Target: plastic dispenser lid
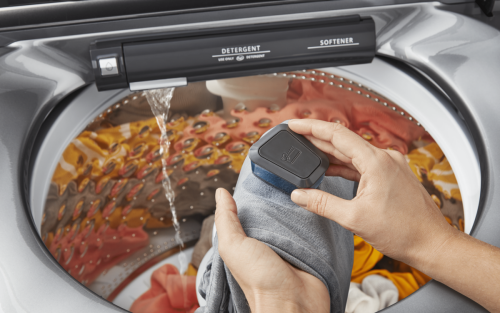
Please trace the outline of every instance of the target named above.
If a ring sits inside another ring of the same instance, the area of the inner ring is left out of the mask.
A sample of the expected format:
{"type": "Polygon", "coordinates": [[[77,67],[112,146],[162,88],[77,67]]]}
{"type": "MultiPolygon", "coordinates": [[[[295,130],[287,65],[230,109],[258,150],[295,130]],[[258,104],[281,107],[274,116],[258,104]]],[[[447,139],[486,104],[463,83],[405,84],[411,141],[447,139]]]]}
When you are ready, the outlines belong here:
{"type": "Polygon", "coordinates": [[[280,124],[264,134],[259,141],[250,148],[249,155],[252,162],[266,170],[282,178],[300,188],[309,188],[315,185],[323,176],[329,165],[329,160],[327,156],[303,136],[296,133],[289,129],[288,124],[280,124]]]}

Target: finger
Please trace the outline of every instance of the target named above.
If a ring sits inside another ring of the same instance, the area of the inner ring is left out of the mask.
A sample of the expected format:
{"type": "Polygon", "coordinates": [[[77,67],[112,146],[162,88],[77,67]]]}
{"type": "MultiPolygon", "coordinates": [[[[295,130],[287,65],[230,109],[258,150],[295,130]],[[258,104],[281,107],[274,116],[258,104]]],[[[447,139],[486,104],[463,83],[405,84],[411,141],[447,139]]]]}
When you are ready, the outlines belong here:
{"type": "Polygon", "coordinates": [[[352,162],[351,158],[348,157],[343,154],[337,149],[333,146],[331,142],[330,142],[315,138],[314,136],[304,136],[319,149],[327,154],[332,156],[341,161],[347,164],[351,164],[352,162]]]}
{"type": "Polygon", "coordinates": [[[216,203],[215,222],[219,244],[219,253],[223,259],[227,251],[234,249],[247,237],[242,227],[237,214],[237,207],[234,200],[228,191],[223,188],[218,188],[216,191],[216,203]]]}
{"type": "Polygon", "coordinates": [[[329,142],[342,154],[351,159],[353,164],[358,170],[362,174],[370,169],[370,164],[373,163],[375,153],[375,148],[368,143],[359,136],[342,125],[338,123],[331,123],[318,120],[305,119],[301,120],[291,120],[288,124],[293,131],[306,136],[312,136],[318,139],[329,142]]]}
{"type": "Polygon", "coordinates": [[[338,176],[348,180],[354,181],[358,181],[359,182],[361,178],[361,175],[355,170],[353,170],[345,166],[340,165],[330,164],[330,165],[325,174],[327,176],[338,176]]]}
{"type": "Polygon", "coordinates": [[[346,200],[317,189],[295,189],[291,195],[291,199],[298,205],[308,210],[309,211],[334,221],[338,223],[345,228],[352,231],[352,226],[350,222],[352,216],[355,208],[354,206],[355,200],[346,200]]]}
{"type": "MultiPolygon", "coordinates": [[[[358,173],[359,173],[355,166],[352,164],[352,160],[346,157],[335,149],[331,143],[321,140],[315,138],[311,136],[306,136],[307,139],[311,141],[314,145],[327,154],[330,164],[341,165],[346,167],[358,173]]],[[[336,176],[335,174],[331,176],[336,176]]]]}
{"type": "Polygon", "coordinates": [[[346,167],[357,172],[356,168],[352,165],[353,164],[343,162],[332,156],[328,156],[330,164],[342,166],[346,167]]]}

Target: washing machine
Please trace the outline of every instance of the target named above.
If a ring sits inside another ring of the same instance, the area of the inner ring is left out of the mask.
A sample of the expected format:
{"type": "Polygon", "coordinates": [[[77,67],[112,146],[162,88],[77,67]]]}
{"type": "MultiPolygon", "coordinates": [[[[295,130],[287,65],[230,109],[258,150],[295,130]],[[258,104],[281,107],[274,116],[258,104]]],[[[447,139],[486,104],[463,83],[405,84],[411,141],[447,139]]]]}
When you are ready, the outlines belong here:
{"type": "MultiPolygon", "coordinates": [[[[194,257],[205,220],[214,210],[213,193],[218,186],[231,190],[249,146],[257,140],[261,132],[284,119],[314,117],[350,125],[350,121],[337,111],[326,110],[327,103],[367,106],[399,120],[417,135],[408,146],[396,140],[376,143],[409,155],[431,141],[437,145],[452,169],[460,192],[459,215],[451,216],[449,223],[475,237],[500,248],[500,158],[500,19],[500,2],[467,0],[413,1],[409,0],[359,1],[197,1],[173,2],[150,0],[42,2],[0,0],[0,243],[0,307],[2,312],[126,312],[151,286],[149,278],[166,263],[187,274],[186,260],[194,257]],[[151,112],[149,105],[157,99],[169,99],[171,112],[151,112]],[[312,93],[321,91],[330,103],[301,102],[307,90],[312,93]],[[165,197],[164,178],[168,176],[177,200],[165,197]],[[73,152],[84,150],[90,161],[73,152]],[[175,205],[178,212],[167,210],[175,205]]],[[[485,312],[484,308],[433,279],[412,294],[388,308],[383,312],[485,312]]],[[[437,206],[458,207],[447,182],[431,186],[437,206]]],[[[359,134],[375,144],[373,135],[361,129],[359,134]]]]}

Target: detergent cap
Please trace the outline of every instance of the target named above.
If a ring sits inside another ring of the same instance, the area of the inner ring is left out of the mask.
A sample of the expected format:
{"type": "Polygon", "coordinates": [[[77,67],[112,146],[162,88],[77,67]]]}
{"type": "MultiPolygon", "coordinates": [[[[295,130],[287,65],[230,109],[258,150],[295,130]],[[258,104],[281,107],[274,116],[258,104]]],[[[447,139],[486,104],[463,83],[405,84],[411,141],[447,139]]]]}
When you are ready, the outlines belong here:
{"type": "Polygon", "coordinates": [[[329,160],[326,155],[303,136],[292,131],[287,124],[280,124],[267,132],[250,148],[249,155],[252,165],[252,170],[253,174],[270,184],[282,190],[287,193],[291,193],[294,189],[301,188],[317,188],[321,182],[329,165],[329,160]]]}

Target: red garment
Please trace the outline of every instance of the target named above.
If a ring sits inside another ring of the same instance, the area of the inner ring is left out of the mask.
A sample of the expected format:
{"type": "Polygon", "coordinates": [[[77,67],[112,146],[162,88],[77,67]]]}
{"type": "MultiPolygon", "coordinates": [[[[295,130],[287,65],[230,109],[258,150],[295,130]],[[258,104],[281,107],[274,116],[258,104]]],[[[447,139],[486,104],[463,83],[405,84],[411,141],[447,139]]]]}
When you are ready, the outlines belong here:
{"type": "Polygon", "coordinates": [[[297,106],[296,112],[285,117],[290,118],[304,118],[304,111],[308,111],[306,117],[334,122],[338,121],[367,140],[376,147],[383,148],[391,148],[399,151],[404,154],[408,154],[408,146],[411,142],[425,135],[425,130],[397,112],[369,98],[362,97],[354,92],[317,82],[305,80],[293,80],[291,84],[287,95],[289,104],[281,111],[287,111],[290,107],[297,106]]]}
{"type": "Polygon", "coordinates": [[[70,228],[67,233],[61,236],[61,233],[56,234],[50,246],[50,252],[63,267],[67,271],[75,278],[86,285],[90,285],[103,271],[109,269],[135,252],[147,245],[149,241],[149,237],[142,227],[132,228],[122,224],[116,230],[104,224],[95,232],[90,224],[79,233],[77,227],[70,228]]]}
{"type": "Polygon", "coordinates": [[[198,138],[210,144],[213,140],[217,133],[223,132],[227,134],[234,140],[238,141],[242,140],[250,144],[257,140],[264,132],[286,120],[308,118],[340,123],[347,127],[367,140],[376,147],[384,149],[389,148],[399,151],[404,154],[408,154],[408,146],[414,141],[425,135],[425,130],[414,122],[389,107],[392,105],[384,106],[381,101],[377,102],[372,99],[342,88],[308,80],[293,80],[290,85],[287,96],[288,105],[274,112],[266,107],[259,107],[250,112],[245,110],[241,111],[232,110],[231,115],[239,119],[239,127],[227,127],[227,121],[218,115],[199,115],[198,120],[207,122],[210,126],[206,131],[197,133],[192,125],[186,127],[184,140],[176,143],[173,148],[178,152],[183,150],[183,141],[188,138],[198,138]],[[252,133],[258,134],[254,139],[246,137],[252,133]],[[258,122],[266,119],[270,122],[262,124],[258,122]]]}
{"type": "Polygon", "coordinates": [[[193,313],[199,307],[196,295],[196,276],[187,276],[181,275],[175,266],[171,264],[166,264],[154,271],[151,277],[151,288],[135,300],[130,309],[132,313],[176,313],[180,312],[193,313]]]}

